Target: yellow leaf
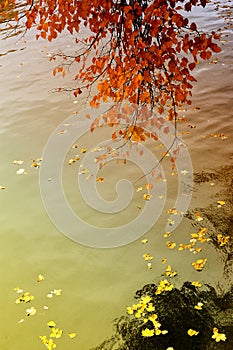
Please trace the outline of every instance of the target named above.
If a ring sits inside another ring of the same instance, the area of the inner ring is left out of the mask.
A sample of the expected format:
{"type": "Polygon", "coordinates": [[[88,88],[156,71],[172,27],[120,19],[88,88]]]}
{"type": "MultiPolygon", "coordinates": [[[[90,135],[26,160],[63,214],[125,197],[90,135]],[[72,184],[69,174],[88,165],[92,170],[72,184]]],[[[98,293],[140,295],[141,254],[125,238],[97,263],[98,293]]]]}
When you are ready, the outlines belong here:
{"type": "Polygon", "coordinates": [[[144,330],[142,330],[142,336],[147,337],[152,337],[154,334],[154,329],[151,330],[147,328],[144,330]]]}
{"type": "Polygon", "coordinates": [[[37,280],[37,282],[40,282],[44,280],[45,279],[43,275],[41,274],[39,274],[37,280]]]}
{"type": "Polygon", "coordinates": [[[143,197],[143,199],[149,201],[152,197],[152,195],[150,194],[144,194],[143,197]]]}
{"type": "Polygon", "coordinates": [[[198,335],[199,332],[192,329],[189,329],[187,332],[189,336],[194,336],[198,335]]]}
{"type": "Polygon", "coordinates": [[[54,321],[50,321],[46,324],[51,328],[56,327],[56,323],[54,321]]]}
{"type": "Polygon", "coordinates": [[[212,340],[213,338],[216,342],[220,342],[221,340],[224,341],[227,339],[226,335],[223,333],[218,333],[218,330],[215,326],[213,329],[213,333],[214,333],[212,336],[212,340]]]}
{"type": "Polygon", "coordinates": [[[147,253],[143,255],[143,257],[145,261],[152,260],[153,258],[153,256],[151,254],[147,253]]]}
{"type": "Polygon", "coordinates": [[[169,249],[174,249],[176,247],[176,243],[174,242],[167,241],[166,244],[169,249]]]}
{"type": "Polygon", "coordinates": [[[141,242],[141,243],[145,244],[148,243],[148,239],[144,238],[146,239],[142,239],[141,242]]]}
{"type": "Polygon", "coordinates": [[[200,288],[202,285],[199,281],[193,281],[192,284],[193,286],[198,287],[200,288]]]}
{"type": "Polygon", "coordinates": [[[199,259],[195,262],[192,263],[192,266],[198,271],[202,271],[202,270],[204,267],[206,263],[207,259],[208,258],[203,258],[205,259],[199,259]]]}
{"type": "Polygon", "coordinates": [[[96,182],[104,182],[104,178],[102,177],[98,177],[97,179],[96,177],[96,182]]]}
{"type": "Polygon", "coordinates": [[[77,334],[74,332],[72,332],[68,334],[69,338],[73,339],[74,338],[75,338],[77,334]]]}
{"type": "Polygon", "coordinates": [[[143,187],[138,187],[136,191],[138,192],[143,190],[143,187]]]}
{"type": "Polygon", "coordinates": [[[26,312],[27,316],[32,316],[36,314],[37,310],[33,307],[32,307],[28,309],[26,309],[26,312]]]}
{"type": "Polygon", "coordinates": [[[198,302],[197,305],[194,306],[194,308],[198,310],[202,310],[203,303],[202,302],[198,302]]]}
{"type": "Polygon", "coordinates": [[[226,204],[225,201],[220,200],[216,202],[218,203],[216,204],[219,204],[221,206],[226,204]]]}

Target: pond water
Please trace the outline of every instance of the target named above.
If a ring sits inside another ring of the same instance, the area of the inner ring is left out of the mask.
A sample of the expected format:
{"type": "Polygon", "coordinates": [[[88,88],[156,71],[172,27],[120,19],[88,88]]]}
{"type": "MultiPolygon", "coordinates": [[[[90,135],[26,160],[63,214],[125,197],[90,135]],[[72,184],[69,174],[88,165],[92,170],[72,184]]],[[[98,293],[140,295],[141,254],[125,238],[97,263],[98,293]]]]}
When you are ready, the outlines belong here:
{"type": "MultiPolygon", "coordinates": [[[[52,72],[55,65],[49,61],[50,52],[62,49],[70,50],[73,41],[67,34],[51,44],[34,40],[34,33],[30,32],[23,37],[14,37],[0,42],[0,122],[1,144],[0,161],[0,185],[7,188],[0,190],[0,227],[1,243],[0,266],[1,278],[0,308],[2,316],[0,322],[0,350],[11,350],[18,348],[26,350],[43,348],[39,335],[48,335],[47,321],[54,320],[65,336],[57,341],[57,349],[79,349],[86,350],[95,346],[112,333],[112,320],[125,312],[126,306],[131,305],[134,292],[145,284],[159,279],[164,270],[161,260],[165,257],[178,273],[177,286],[188,280],[199,280],[216,285],[223,285],[227,282],[223,275],[223,264],[221,258],[212,245],[203,243],[201,256],[208,258],[208,263],[201,273],[196,272],[190,263],[200,256],[166,248],[164,234],[168,216],[165,211],[174,206],[177,190],[177,179],[166,171],[169,183],[165,207],[159,219],[146,235],[149,242],[144,246],[140,239],[122,247],[107,249],[100,249],[83,246],[63,236],[49,218],[42,203],[39,184],[39,169],[31,167],[32,159],[40,159],[48,139],[58,125],[65,122],[67,118],[86,107],[84,99],[76,99],[66,94],[55,94],[50,91],[62,83],[59,77],[54,78],[52,72]],[[31,304],[16,304],[15,300],[19,295],[13,290],[16,286],[36,296],[31,304]],[[147,264],[142,257],[147,252],[154,256],[152,269],[147,269],[147,264]],[[37,310],[36,316],[27,317],[24,309],[33,305],[37,310]],[[50,298],[46,295],[54,289],[61,290],[61,295],[50,298]],[[71,332],[77,332],[77,338],[71,339],[66,335],[71,332]],[[46,279],[38,284],[37,279],[38,274],[42,274],[46,279]],[[23,160],[24,164],[13,164],[13,160],[23,160]],[[25,169],[26,174],[15,174],[20,169],[25,169]]],[[[231,2],[223,1],[216,11],[216,4],[208,5],[206,10],[197,9],[193,15],[204,31],[222,29],[222,52],[209,63],[200,63],[196,72],[197,82],[193,94],[193,105],[187,110],[180,113],[188,120],[179,125],[180,132],[187,145],[195,173],[232,164],[233,159],[232,144],[233,129],[232,116],[233,110],[232,105],[233,39],[231,19],[226,6],[230,6],[231,2]]],[[[88,222],[107,227],[130,220],[138,214],[137,203],[139,197],[134,198],[131,205],[122,214],[105,215],[89,208],[86,203],[81,203],[80,193],[75,196],[77,167],[68,165],[66,160],[63,171],[64,187],[71,206],[88,222]]],[[[135,171],[141,177],[141,172],[132,166],[116,167],[110,164],[97,175],[105,178],[106,182],[98,184],[98,188],[106,198],[111,199],[115,197],[115,182],[122,178],[135,179],[135,171]]],[[[194,192],[190,208],[207,206],[212,203],[215,190],[209,183],[200,191],[194,192]]],[[[193,229],[189,219],[184,219],[174,233],[172,240],[185,243],[193,229]]],[[[69,151],[72,158],[83,146],[89,150],[99,142],[98,130],[93,134],[87,133],[78,141],[79,149],[69,151]]],[[[101,137],[110,135],[109,130],[101,131],[101,137]]],[[[220,192],[218,200],[222,200],[220,192]]]]}

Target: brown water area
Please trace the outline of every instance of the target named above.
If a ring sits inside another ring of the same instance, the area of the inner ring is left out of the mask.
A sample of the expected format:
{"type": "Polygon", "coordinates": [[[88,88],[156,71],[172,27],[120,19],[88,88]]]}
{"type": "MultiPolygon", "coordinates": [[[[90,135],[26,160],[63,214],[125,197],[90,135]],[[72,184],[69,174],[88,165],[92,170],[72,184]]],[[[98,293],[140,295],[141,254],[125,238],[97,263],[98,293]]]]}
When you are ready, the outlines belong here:
{"type": "MultiPolygon", "coordinates": [[[[46,324],[50,321],[56,322],[56,327],[63,330],[62,337],[53,339],[59,349],[67,350],[78,349],[87,350],[95,347],[113,334],[113,320],[126,315],[126,308],[134,303],[135,292],[148,284],[158,285],[168,265],[178,274],[170,279],[178,291],[186,281],[199,281],[215,289],[216,314],[213,318],[214,322],[220,319],[222,327],[221,332],[227,334],[227,341],[213,342],[211,349],[232,350],[232,335],[231,341],[233,309],[226,297],[225,306],[221,296],[232,289],[233,205],[233,103],[233,14],[232,1],[210,1],[205,10],[197,8],[192,14],[193,18],[204,32],[215,30],[221,33],[221,52],[211,58],[210,62],[201,62],[194,73],[197,80],[194,88],[192,105],[179,111],[178,135],[184,140],[191,158],[194,178],[191,203],[179,226],[169,235],[165,229],[171,212],[179,216],[174,209],[178,185],[177,174],[170,169],[169,161],[165,160],[163,165],[167,183],[166,203],[158,220],[144,236],[132,243],[118,248],[100,249],[83,246],[69,239],[58,230],[47,214],[42,202],[39,181],[39,173],[43,163],[42,154],[47,141],[58,125],[62,124],[60,138],[68,127],[65,119],[88,107],[84,97],[76,98],[64,93],[52,93],[53,89],[64,84],[72,84],[73,74],[67,75],[65,82],[59,77],[53,77],[52,71],[58,63],[49,61],[52,52],[64,51],[72,52],[74,38],[65,33],[52,43],[35,39],[35,32],[7,32],[1,28],[0,55],[0,210],[0,271],[1,277],[0,300],[1,319],[0,324],[0,350],[28,349],[45,349],[42,336],[49,338],[52,329],[46,324]],[[202,270],[197,270],[193,264],[199,259],[207,259],[202,270]],[[188,246],[195,236],[197,240],[195,246],[188,246]],[[202,251],[194,251],[200,247],[202,251]]],[[[112,130],[104,129],[91,134],[87,132],[77,141],[78,149],[70,149],[63,164],[62,179],[67,200],[72,208],[85,222],[102,227],[110,227],[124,223],[136,217],[145,204],[140,187],[145,188],[145,178],[134,185],[135,193],[128,207],[116,214],[106,214],[93,209],[85,202],[77,188],[77,174],[80,170],[84,176],[89,176],[75,164],[69,165],[69,160],[79,154],[81,163],[85,154],[84,148],[89,151],[103,140],[110,137],[112,130]]],[[[133,181],[142,176],[142,171],[132,164],[128,166],[114,166],[110,163],[97,174],[105,181],[96,183],[97,189],[106,201],[116,198],[115,184],[123,177],[133,181]]],[[[125,349],[108,340],[98,349],[125,349]]],[[[161,151],[159,141],[155,146],[147,145],[159,157],[161,151]]],[[[206,303],[214,309],[212,301],[206,294],[206,303]]],[[[183,168],[182,176],[188,176],[183,168]]],[[[147,350],[138,346],[133,349],[147,350]]],[[[159,197],[155,205],[160,206],[159,197]]]]}

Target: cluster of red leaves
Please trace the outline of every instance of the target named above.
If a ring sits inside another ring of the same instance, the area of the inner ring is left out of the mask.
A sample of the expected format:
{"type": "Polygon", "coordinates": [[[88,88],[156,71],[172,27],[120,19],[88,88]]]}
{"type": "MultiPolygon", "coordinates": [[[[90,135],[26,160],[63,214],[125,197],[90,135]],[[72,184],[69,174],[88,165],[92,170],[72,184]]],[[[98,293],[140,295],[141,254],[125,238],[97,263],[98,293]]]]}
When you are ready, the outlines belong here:
{"type": "MultiPolygon", "coordinates": [[[[91,107],[98,107],[101,100],[105,102],[112,101],[119,103],[126,101],[139,105],[146,105],[160,114],[166,113],[169,121],[177,117],[177,107],[186,103],[191,104],[191,92],[195,79],[192,74],[200,56],[204,61],[209,59],[213,52],[220,52],[220,47],[212,41],[219,38],[214,32],[208,35],[199,32],[195,23],[189,23],[188,19],[183,15],[184,11],[191,11],[193,6],[206,6],[206,0],[101,0],[40,0],[33,3],[32,0],[27,0],[29,6],[26,12],[26,26],[29,30],[34,24],[38,31],[37,38],[41,37],[50,41],[56,38],[62,31],[67,30],[72,34],[87,33],[84,39],[76,39],[78,53],[73,56],[63,56],[64,60],[70,64],[78,63],[76,77],[77,87],[72,89],[75,96],[79,95],[84,88],[89,89],[93,84],[97,83],[97,91],[92,97],[90,103],[91,107]]],[[[140,128],[137,133],[134,125],[134,130],[130,131],[131,138],[143,139],[140,128]]],[[[60,66],[54,73],[60,72],[65,75],[64,66],[60,66]]]]}

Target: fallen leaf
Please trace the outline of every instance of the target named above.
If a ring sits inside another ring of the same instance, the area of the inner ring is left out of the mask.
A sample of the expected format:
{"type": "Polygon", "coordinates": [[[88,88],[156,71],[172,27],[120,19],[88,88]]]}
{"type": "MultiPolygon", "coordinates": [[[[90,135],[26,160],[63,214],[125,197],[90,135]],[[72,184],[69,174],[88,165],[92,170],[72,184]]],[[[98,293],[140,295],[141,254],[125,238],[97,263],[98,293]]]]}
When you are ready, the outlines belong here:
{"type": "Polygon", "coordinates": [[[136,191],[137,192],[144,190],[143,189],[143,187],[138,187],[136,191]]]}
{"type": "Polygon", "coordinates": [[[147,253],[143,255],[143,257],[145,261],[152,260],[153,258],[153,256],[151,254],[147,253]]]}
{"type": "Polygon", "coordinates": [[[18,175],[26,174],[25,169],[21,168],[22,169],[18,169],[16,173],[18,175]]]}
{"type": "Polygon", "coordinates": [[[206,263],[207,259],[208,258],[203,258],[205,259],[199,259],[195,262],[192,263],[192,266],[198,271],[202,271],[202,270],[204,267],[206,263]]]}
{"type": "Polygon", "coordinates": [[[24,162],[23,160],[14,160],[13,163],[14,164],[22,165],[24,162]]]}
{"type": "Polygon", "coordinates": [[[167,241],[166,244],[169,249],[174,249],[176,247],[176,243],[174,242],[167,241]]]}
{"type": "Polygon", "coordinates": [[[50,321],[46,324],[51,328],[56,327],[56,323],[55,322],[51,320],[52,321],[50,321]]]}
{"type": "Polygon", "coordinates": [[[73,339],[74,338],[75,338],[77,334],[74,332],[72,332],[68,334],[69,338],[73,339]]]}
{"type": "Polygon", "coordinates": [[[194,281],[193,280],[192,285],[198,288],[200,288],[202,285],[202,283],[198,281],[194,281]]]}
{"type": "Polygon", "coordinates": [[[96,177],[96,182],[104,182],[104,178],[102,177],[98,177],[97,179],[96,177]]]}
{"type": "Polygon", "coordinates": [[[32,316],[36,314],[37,310],[33,307],[32,307],[28,309],[26,309],[26,312],[27,316],[32,316]]]}
{"type": "Polygon", "coordinates": [[[152,195],[150,194],[144,194],[143,197],[143,199],[149,201],[152,197],[152,195]]]}
{"type": "Polygon", "coordinates": [[[40,282],[44,280],[45,279],[43,275],[41,274],[39,274],[37,278],[37,282],[40,282]]]}
{"type": "Polygon", "coordinates": [[[67,131],[69,130],[66,129],[62,130],[56,134],[63,134],[67,133],[67,131]]]}
{"type": "Polygon", "coordinates": [[[200,333],[199,332],[192,329],[189,329],[187,332],[189,336],[196,336],[200,333]]]}

